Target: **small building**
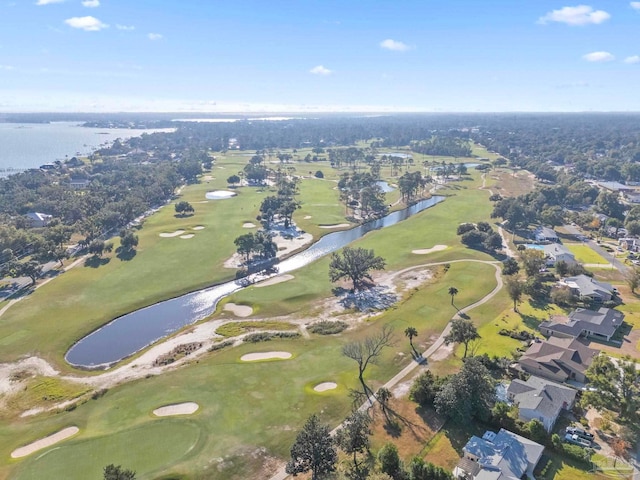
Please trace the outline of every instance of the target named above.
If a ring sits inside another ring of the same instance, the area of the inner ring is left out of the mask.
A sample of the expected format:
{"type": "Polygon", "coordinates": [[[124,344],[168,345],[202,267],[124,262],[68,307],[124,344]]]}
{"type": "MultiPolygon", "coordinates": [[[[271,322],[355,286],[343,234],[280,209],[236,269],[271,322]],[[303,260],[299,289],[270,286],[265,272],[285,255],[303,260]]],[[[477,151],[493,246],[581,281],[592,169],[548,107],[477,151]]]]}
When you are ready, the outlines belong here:
{"type": "Polygon", "coordinates": [[[84,179],[80,178],[76,179],[72,178],[69,182],[70,187],[75,190],[84,190],[88,187],[91,182],[89,179],[84,179]]]}
{"type": "Polygon", "coordinates": [[[482,438],[473,436],[463,448],[463,457],[455,468],[453,472],[455,478],[465,480],[518,480],[526,477],[533,479],[533,472],[543,453],[544,446],[502,428],[497,434],[492,431],[486,431],[482,438]]]}
{"type": "Polygon", "coordinates": [[[615,289],[611,284],[597,281],[586,275],[582,274],[574,277],[568,277],[558,282],[558,285],[568,287],[571,292],[582,300],[600,303],[611,300],[615,293],[615,289]]]}
{"type": "Polygon", "coordinates": [[[598,340],[610,341],[624,321],[624,314],[619,311],[602,307],[597,311],[581,308],[575,310],[567,317],[558,316],[548,321],[542,322],[539,326],[540,332],[544,335],[550,337],[571,338],[586,337],[598,340]]]}
{"type": "Polygon", "coordinates": [[[32,212],[25,215],[27,220],[27,224],[31,227],[36,228],[40,228],[45,226],[53,219],[52,215],[36,212],[32,212]]]}
{"type": "Polygon", "coordinates": [[[573,406],[577,392],[574,389],[531,375],[527,381],[517,380],[512,381],[507,390],[507,396],[510,401],[518,406],[519,419],[526,422],[536,419],[542,422],[547,432],[551,431],[558,417],[562,410],[570,410],[573,406]]]}
{"type": "Polygon", "coordinates": [[[519,360],[518,364],[522,370],[532,375],[548,379],[555,382],[564,383],[570,381],[585,383],[586,379],[585,373],[595,357],[599,354],[599,351],[588,347],[577,338],[560,338],[552,336],[545,341],[534,342],[519,360]]]}
{"type": "Polygon", "coordinates": [[[600,188],[611,192],[618,193],[630,193],[634,192],[634,188],[614,181],[605,181],[601,182],[596,182],[596,185],[600,188]]]}
{"type": "Polygon", "coordinates": [[[545,242],[558,243],[559,239],[556,233],[553,229],[547,227],[541,226],[535,230],[533,234],[534,238],[537,242],[545,242]]]}
{"type": "Polygon", "coordinates": [[[546,262],[547,266],[552,266],[559,261],[563,261],[568,264],[572,265],[577,263],[574,255],[568,248],[563,245],[555,243],[551,243],[553,244],[543,245],[542,248],[546,258],[546,262]]]}
{"type": "Polygon", "coordinates": [[[625,250],[632,252],[638,252],[640,249],[640,239],[632,237],[626,237],[618,239],[618,244],[625,250]]]}

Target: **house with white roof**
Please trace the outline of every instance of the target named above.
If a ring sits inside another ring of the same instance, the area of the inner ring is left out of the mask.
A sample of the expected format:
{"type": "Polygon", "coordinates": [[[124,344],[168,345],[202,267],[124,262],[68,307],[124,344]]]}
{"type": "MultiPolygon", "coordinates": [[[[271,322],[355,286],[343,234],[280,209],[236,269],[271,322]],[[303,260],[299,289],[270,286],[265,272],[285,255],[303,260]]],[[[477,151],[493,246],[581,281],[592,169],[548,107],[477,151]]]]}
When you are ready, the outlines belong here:
{"type": "Polygon", "coordinates": [[[37,228],[43,227],[47,225],[53,218],[54,216],[38,212],[30,212],[25,215],[27,222],[30,227],[37,228]]]}
{"type": "Polygon", "coordinates": [[[574,389],[531,375],[527,381],[517,379],[511,382],[507,390],[507,396],[510,401],[518,406],[519,419],[526,422],[536,419],[542,422],[547,432],[551,431],[562,410],[570,410],[573,406],[577,392],[574,389]]]}
{"type": "Polygon", "coordinates": [[[561,244],[556,243],[552,243],[547,245],[542,245],[542,249],[544,253],[546,258],[546,262],[548,266],[552,266],[559,261],[563,261],[568,264],[575,264],[577,263],[574,255],[568,248],[561,244]]]}
{"type": "Polygon", "coordinates": [[[533,472],[543,453],[544,446],[507,430],[501,429],[497,434],[492,431],[486,431],[482,438],[473,436],[463,448],[463,457],[453,471],[454,477],[463,480],[519,480],[526,477],[533,479],[533,472]]]}
{"type": "Polygon", "coordinates": [[[534,237],[537,242],[548,242],[557,243],[559,242],[559,238],[556,233],[552,228],[545,227],[540,225],[533,233],[534,237]]]}

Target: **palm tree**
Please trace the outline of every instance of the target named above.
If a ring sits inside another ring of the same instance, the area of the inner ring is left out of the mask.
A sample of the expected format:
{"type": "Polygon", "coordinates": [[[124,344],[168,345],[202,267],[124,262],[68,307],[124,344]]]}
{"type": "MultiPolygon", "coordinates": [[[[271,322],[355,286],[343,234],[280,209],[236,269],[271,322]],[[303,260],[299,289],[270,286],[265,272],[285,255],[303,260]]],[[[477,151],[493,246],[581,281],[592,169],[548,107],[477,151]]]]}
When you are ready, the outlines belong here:
{"type": "Polygon", "coordinates": [[[459,293],[457,288],[453,287],[451,287],[448,289],[448,293],[451,297],[451,305],[454,305],[454,297],[459,293]]]}
{"type": "Polygon", "coordinates": [[[416,357],[420,356],[419,355],[414,346],[412,342],[412,338],[417,336],[418,334],[417,330],[413,327],[407,327],[404,332],[405,334],[409,339],[410,345],[416,357]]]}

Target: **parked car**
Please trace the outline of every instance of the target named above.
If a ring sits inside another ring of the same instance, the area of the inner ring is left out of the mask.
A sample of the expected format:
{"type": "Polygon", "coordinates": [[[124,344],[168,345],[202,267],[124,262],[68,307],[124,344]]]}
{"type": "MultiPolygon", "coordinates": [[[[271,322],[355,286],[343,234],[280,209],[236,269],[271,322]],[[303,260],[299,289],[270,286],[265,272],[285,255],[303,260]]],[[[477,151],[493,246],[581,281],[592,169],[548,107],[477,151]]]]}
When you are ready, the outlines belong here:
{"type": "Polygon", "coordinates": [[[592,442],[591,441],[576,434],[573,434],[567,433],[564,438],[564,441],[570,443],[584,447],[591,447],[592,442]]]}
{"type": "Polygon", "coordinates": [[[593,441],[594,437],[594,435],[578,427],[575,427],[570,426],[566,427],[566,433],[569,434],[573,435],[577,435],[582,438],[589,440],[589,441],[593,441]]]}

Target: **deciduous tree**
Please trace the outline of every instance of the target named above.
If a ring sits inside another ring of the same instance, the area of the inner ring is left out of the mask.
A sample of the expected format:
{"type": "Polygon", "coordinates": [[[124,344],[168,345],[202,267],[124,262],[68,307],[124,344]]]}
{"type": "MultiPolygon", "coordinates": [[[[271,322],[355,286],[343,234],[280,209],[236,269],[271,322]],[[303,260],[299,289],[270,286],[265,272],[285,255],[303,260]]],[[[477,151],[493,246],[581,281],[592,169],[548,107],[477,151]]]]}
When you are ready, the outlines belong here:
{"type": "Polygon", "coordinates": [[[474,340],[480,338],[480,336],[471,320],[461,318],[457,318],[451,321],[451,330],[444,338],[445,344],[448,345],[452,343],[462,343],[465,347],[463,358],[466,358],[468,350],[469,343],[474,340]]]}
{"type": "Polygon", "coordinates": [[[332,253],[329,269],[329,276],[331,281],[335,282],[348,277],[352,282],[354,291],[362,288],[364,279],[374,282],[369,272],[372,270],[383,270],[386,263],[382,257],[375,255],[374,251],[358,247],[356,248],[346,247],[340,252],[332,253]]]}

